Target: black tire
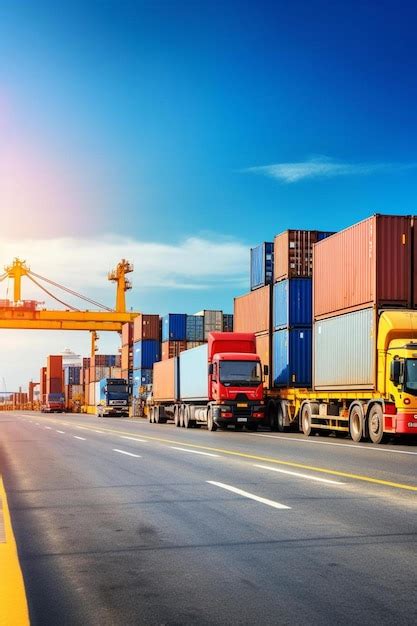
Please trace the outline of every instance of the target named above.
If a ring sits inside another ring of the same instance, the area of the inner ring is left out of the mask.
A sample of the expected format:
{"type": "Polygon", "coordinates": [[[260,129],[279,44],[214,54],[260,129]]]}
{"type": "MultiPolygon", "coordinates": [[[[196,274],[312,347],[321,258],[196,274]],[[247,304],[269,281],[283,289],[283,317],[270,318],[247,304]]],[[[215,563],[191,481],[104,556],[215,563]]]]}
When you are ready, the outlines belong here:
{"type": "Polygon", "coordinates": [[[160,419],[160,408],[159,406],[155,406],[154,417],[154,423],[158,424],[160,419]]]}
{"type": "Polygon", "coordinates": [[[213,432],[217,430],[217,426],[214,422],[212,412],[209,408],[207,416],[207,430],[213,432]]]}
{"type": "Polygon", "coordinates": [[[312,425],[312,408],[310,402],[306,402],[302,405],[301,412],[301,425],[302,431],[305,436],[311,436],[314,432],[312,425]]]}
{"type": "Polygon", "coordinates": [[[369,436],[371,440],[374,444],[379,444],[383,443],[386,438],[383,429],[384,425],[383,412],[381,405],[376,402],[371,408],[369,412],[368,419],[368,428],[369,436]]]}
{"type": "Polygon", "coordinates": [[[351,438],[354,442],[359,443],[363,438],[365,419],[363,411],[361,405],[356,404],[350,409],[349,420],[349,433],[351,438]]]}
{"type": "Polygon", "coordinates": [[[279,405],[277,408],[277,430],[282,433],[288,431],[288,427],[285,425],[284,420],[284,416],[281,405],[280,407],[279,405]]]}
{"type": "Polygon", "coordinates": [[[181,429],[184,425],[184,405],[181,405],[179,409],[179,426],[181,429]]]}
{"type": "Polygon", "coordinates": [[[278,431],[278,427],[277,410],[275,404],[271,403],[268,407],[268,422],[270,429],[274,432],[278,431]]]}

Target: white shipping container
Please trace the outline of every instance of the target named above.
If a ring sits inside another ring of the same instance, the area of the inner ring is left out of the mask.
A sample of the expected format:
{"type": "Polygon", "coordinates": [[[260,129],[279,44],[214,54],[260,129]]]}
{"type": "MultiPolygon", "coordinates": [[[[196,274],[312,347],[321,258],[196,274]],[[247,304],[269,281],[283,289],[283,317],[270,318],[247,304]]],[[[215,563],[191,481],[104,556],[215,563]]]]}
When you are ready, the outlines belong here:
{"type": "Polygon", "coordinates": [[[376,313],[372,307],[358,311],[314,322],[313,377],[313,385],[316,390],[367,390],[376,388],[376,313]]]}

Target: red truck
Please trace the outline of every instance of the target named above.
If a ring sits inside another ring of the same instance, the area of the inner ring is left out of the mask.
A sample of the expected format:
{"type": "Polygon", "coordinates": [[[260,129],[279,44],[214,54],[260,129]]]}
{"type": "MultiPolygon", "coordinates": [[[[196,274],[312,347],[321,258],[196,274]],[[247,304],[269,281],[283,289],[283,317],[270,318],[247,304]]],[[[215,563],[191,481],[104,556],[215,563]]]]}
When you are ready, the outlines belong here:
{"type": "Polygon", "coordinates": [[[207,425],[208,430],[224,429],[231,425],[240,431],[244,426],[250,430],[256,430],[264,418],[263,376],[268,373],[266,365],[263,371],[260,360],[256,352],[255,334],[250,333],[213,332],[209,334],[207,344],[182,352],[179,356],[154,364],[153,389],[149,404],[149,419],[151,423],[160,423],[172,418],[177,426],[187,427],[207,425]]]}

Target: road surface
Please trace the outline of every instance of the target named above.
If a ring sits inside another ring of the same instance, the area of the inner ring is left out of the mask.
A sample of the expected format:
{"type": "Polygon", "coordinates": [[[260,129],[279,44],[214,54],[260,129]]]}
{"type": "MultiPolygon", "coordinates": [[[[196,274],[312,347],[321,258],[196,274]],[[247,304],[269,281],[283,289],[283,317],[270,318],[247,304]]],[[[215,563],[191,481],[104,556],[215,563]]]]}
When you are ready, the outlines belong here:
{"type": "Polygon", "coordinates": [[[417,446],[401,442],[377,447],[333,438],[315,437],[307,439],[298,434],[217,432],[178,429],[171,425],[152,425],[144,421],[76,415],[41,415],[34,412],[0,413],[0,469],[5,483],[32,624],[99,625],[158,624],[417,624],[417,446]]]}

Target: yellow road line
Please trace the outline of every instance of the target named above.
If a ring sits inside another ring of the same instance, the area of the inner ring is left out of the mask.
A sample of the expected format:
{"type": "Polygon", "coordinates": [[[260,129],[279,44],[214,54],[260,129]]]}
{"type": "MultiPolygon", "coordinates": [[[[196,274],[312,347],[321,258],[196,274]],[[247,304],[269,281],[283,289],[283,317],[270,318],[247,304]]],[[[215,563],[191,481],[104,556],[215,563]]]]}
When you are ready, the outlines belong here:
{"type": "Polygon", "coordinates": [[[0,626],[25,626],[30,623],[24,584],[21,570],[7,502],[7,498],[2,479],[0,478],[0,497],[2,502],[3,516],[5,531],[5,541],[0,544],[0,626]]]}
{"type": "MultiPolygon", "coordinates": [[[[177,440],[173,440],[140,434],[140,437],[148,440],[178,445],[179,443],[183,446],[214,452],[218,452],[226,455],[253,460],[277,464],[321,473],[336,476],[352,479],[408,491],[417,492],[417,486],[389,481],[379,479],[364,475],[351,473],[338,470],[308,465],[290,461],[286,461],[270,457],[254,455],[242,452],[226,449],[202,445],[180,442],[177,440]]],[[[113,433],[119,435],[132,435],[132,431],[125,431],[106,428],[102,428],[103,431],[113,433]]],[[[94,431],[94,428],[87,426],[86,429],[94,431]]]]}

